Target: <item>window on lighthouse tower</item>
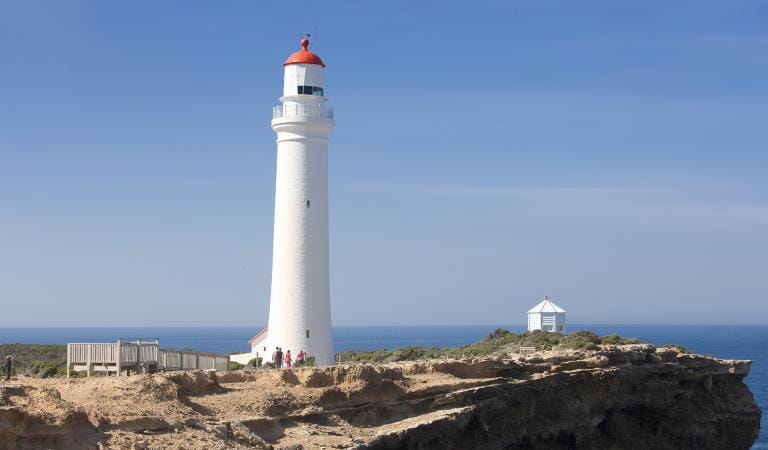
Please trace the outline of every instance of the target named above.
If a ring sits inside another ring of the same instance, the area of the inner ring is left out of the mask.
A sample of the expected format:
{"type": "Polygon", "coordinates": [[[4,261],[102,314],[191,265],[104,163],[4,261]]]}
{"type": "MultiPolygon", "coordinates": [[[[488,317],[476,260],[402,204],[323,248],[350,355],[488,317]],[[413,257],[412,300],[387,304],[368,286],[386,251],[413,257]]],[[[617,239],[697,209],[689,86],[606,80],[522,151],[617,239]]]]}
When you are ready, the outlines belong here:
{"type": "Polygon", "coordinates": [[[322,87],[302,85],[298,85],[298,94],[305,95],[313,95],[322,96],[324,95],[324,91],[322,87]]]}

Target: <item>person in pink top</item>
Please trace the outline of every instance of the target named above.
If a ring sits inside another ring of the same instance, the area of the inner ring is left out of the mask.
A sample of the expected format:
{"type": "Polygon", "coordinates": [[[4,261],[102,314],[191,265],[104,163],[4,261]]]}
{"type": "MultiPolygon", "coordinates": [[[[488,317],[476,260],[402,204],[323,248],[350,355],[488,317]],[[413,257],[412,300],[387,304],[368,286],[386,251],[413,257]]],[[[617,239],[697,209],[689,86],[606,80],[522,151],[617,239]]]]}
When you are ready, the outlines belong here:
{"type": "Polygon", "coordinates": [[[291,368],[292,366],[292,359],[290,350],[287,350],[287,351],[284,357],[284,363],[286,368],[291,368]]]}

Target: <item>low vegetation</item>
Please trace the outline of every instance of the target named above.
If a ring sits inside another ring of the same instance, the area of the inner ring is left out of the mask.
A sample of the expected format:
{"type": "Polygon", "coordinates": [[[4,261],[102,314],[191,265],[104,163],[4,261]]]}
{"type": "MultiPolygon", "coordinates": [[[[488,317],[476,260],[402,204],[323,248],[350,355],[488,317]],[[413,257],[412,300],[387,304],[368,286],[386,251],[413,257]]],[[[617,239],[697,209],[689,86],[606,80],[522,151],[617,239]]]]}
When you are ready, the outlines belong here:
{"type": "Polygon", "coordinates": [[[260,368],[262,365],[263,358],[262,357],[258,357],[250,360],[247,364],[248,367],[253,368],[260,368]]]}
{"type": "Polygon", "coordinates": [[[5,368],[4,361],[7,355],[12,356],[14,361],[13,368],[14,374],[22,374],[39,376],[46,378],[66,373],[66,345],[44,344],[23,344],[15,343],[13,344],[0,344],[0,357],[3,361],[2,367],[0,367],[0,373],[4,378],[5,374],[5,368]]]}
{"type": "Polygon", "coordinates": [[[501,356],[518,353],[521,347],[532,347],[538,350],[567,349],[592,350],[598,349],[600,345],[621,345],[642,343],[638,339],[621,337],[617,335],[600,336],[590,331],[578,331],[567,335],[556,333],[538,331],[522,333],[515,333],[499,328],[491,333],[479,342],[459,347],[445,348],[406,347],[394,350],[348,351],[337,353],[337,357],[343,361],[362,362],[389,362],[418,360],[449,357],[449,358],[501,356]]]}
{"type": "MultiPolygon", "coordinates": [[[[445,358],[503,356],[518,353],[521,347],[532,347],[538,350],[564,349],[595,350],[601,345],[641,344],[640,340],[613,335],[600,336],[590,331],[578,331],[567,335],[556,333],[538,331],[522,333],[515,333],[499,328],[478,342],[459,347],[451,347],[447,348],[410,346],[392,350],[348,351],[337,353],[336,357],[345,362],[361,362],[380,363],[445,358]]],[[[66,373],[66,345],[0,344],[0,358],[11,354],[14,358],[14,373],[45,377],[61,376],[66,373]]],[[[262,358],[250,360],[247,366],[252,368],[271,367],[272,363],[263,363],[262,358]]],[[[689,353],[687,349],[678,345],[667,345],[682,353],[689,353]]],[[[310,356],[303,366],[315,366],[315,360],[310,356]]],[[[229,369],[234,370],[245,367],[232,361],[229,369]]],[[[0,375],[4,375],[4,367],[0,367],[0,375]]],[[[295,367],[301,366],[295,362],[295,367]]],[[[73,376],[80,375],[73,372],[73,376]]]]}
{"type": "Polygon", "coordinates": [[[294,362],[293,367],[312,367],[316,366],[315,356],[308,356],[303,362],[295,361],[294,362]]]}

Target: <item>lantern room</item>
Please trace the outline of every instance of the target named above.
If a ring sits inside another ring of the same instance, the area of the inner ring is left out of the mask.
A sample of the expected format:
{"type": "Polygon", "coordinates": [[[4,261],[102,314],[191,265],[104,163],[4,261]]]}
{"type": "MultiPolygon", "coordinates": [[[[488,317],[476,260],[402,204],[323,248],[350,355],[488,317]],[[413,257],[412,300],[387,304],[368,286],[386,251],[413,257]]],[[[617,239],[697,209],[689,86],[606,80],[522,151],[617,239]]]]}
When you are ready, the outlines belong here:
{"type": "Polygon", "coordinates": [[[291,97],[290,101],[299,101],[320,102],[325,101],[324,88],[324,64],[320,57],[314,53],[308,50],[309,40],[305,38],[300,41],[302,49],[290,55],[284,64],[284,86],[283,97],[291,97]],[[302,97],[294,98],[298,96],[302,97]]]}

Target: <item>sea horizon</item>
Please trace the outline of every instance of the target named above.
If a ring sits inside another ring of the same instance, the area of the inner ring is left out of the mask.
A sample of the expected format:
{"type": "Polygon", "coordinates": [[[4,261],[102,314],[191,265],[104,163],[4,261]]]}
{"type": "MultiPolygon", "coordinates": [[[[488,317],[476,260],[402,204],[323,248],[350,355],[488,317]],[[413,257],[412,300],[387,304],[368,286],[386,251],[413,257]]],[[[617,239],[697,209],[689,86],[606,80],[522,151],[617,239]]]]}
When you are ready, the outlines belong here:
{"type": "MultiPolygon", "coordinates": [[[[172,343],[182,343],[193,349],[202,351],[239,352],[248,352],[247,342],[252,336],[262,330],[264,326],[187,326],[183,325],[151,326],[26,326],[0,327],[0,343],[63,344],[70,342],[94,342],[95,338],[102,342],[109,342],[121,338],[157,338],[161,340],[161,345],[173,347],[172,343]],[[233,347],[224,351],[224,345],[233,347]]],[[[434,325],[335,325],[332,330],[335,350],[358,350],[391,349],[401,346],[420,346],[441,347],[463,345],[477,341],[499,327],[514,332],[526,332],[526,324],[434,325]],[[403,335],[402,330],[410,331],[403,335]]],[[[768,325],[753,324],[747,325],[713,324],[599,324],[568,324],[567,333],[583,330],[593,331],[600,335],[615,334],[639,339],[656,345],[675,344],[690,346],[678,340],[686,341],[701,333],[694,333],[690,336],[681,331],[707,329],[727,340],[735,331],[751,329],[768,333],[768,325]]]]}

